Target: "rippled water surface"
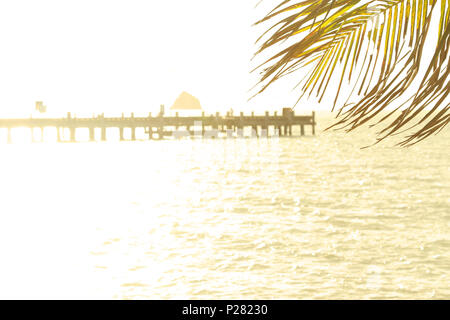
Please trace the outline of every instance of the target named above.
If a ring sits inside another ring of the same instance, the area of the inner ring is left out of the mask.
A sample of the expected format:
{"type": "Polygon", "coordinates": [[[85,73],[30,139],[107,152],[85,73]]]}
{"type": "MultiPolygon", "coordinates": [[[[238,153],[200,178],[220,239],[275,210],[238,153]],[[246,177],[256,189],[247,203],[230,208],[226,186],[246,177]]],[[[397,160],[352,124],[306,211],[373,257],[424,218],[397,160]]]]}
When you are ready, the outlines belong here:
{"type": "Polygon", "coordinates": [[[53,143],[1,145],[0,224],[0,297],[81,298],[221,299],[390,298],[450,298],[450,136],[448,131],[415,147],[407,149],[391,148],[392,143],[360,150],[374,139],[361,132],[349,135],[339,132],[321,132],[315,137],[268,139],[231,139],[57,144],[53,143]]]}

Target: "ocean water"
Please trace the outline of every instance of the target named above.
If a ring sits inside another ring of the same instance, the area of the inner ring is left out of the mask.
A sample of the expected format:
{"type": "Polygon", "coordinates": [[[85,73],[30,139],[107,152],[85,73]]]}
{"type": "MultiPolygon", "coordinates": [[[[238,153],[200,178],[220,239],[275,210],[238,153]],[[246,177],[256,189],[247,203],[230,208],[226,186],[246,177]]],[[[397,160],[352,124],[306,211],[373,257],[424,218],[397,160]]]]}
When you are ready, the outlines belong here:
{"type": "MultiPolygon", "coordinates": [[[[0,144],[0,298],[207,299],[393,299],[449,299],[450,295],[450,137],[449,130],[408,150],[395,147],[389,142],[367,149],[360,149],[375,139],[363,129],[352,134],[330,131],[323,133],[320,127],[316,136],[264,139],[179,140],[93,143],[32,143],[0,144]]],[[[319,126],[323,128],[329,119],[319,119],[319,126]]]]}

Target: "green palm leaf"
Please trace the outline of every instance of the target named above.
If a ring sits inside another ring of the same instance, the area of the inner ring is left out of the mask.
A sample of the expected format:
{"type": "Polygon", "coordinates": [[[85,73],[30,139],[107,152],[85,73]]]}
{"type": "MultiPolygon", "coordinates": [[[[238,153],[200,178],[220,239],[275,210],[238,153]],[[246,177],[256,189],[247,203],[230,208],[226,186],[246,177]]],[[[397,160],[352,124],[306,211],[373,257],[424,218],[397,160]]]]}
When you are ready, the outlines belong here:
{"type": "Polygon", "coordinates": [[[256,69],[261,69],[260,87],[257,94],[262,92],[277,80],[302,68],[310,68],[310,72],[300,83],[301,92],[300,97],[315,95],[321,101],[332,79],[336,79],[334,106],[340,103],[339,120],[333,125],[342,127],[350,131],[372,121],[373,125],[391,120],[380,132],[378,141],[413,128],[400,144],[411,145],[443,129],[450,121],[450,105],[446,99],[450,89],[449,77],[450,15],[450,0],[383,0],[379,1],[341,0],[285,0],[256,24],[275,22],[258,40],[261,45],[256,54],[260,55],[271,47],[278,50],[256,69]],[[422,78],[419,91],[386,115],[381,112],[399,98],[404,98],[408,88],[417,77],[423,57],[425,43],[428,35],[437,32],[438,39],[433,57],[422,78]],[[352,90],[344,103],[339,101],[342,85],[350,85],[352,90]],[[429,30],[433,16],[439,16],[439,30],[429,30]],[[356,97],[356,104],[350,101],[356,97]]]}

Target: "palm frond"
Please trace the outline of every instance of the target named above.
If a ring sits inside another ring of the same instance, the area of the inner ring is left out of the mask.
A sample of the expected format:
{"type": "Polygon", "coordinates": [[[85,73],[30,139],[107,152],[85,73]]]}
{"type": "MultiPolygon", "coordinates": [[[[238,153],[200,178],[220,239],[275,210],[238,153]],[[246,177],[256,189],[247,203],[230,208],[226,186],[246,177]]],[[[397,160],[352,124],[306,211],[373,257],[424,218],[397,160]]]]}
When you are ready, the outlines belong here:
{"type": "Polygon", "coordinates": [[[339,126],[349,131],[374,120],[396,100],[403,97],[419,73],[427,37],[430,33],[430,27],[433,16],[439,16],[439,30],[431,30],[438,38],[434,55],[421,81],[418,92],[377,121],[373,125],[392,120],[379,133],[378,141],[402,132],[406,129],[414,129],[413,133],[406,136],[400,144],[404,146],[413,144],[443,129],[450,121],[450,106],[446,99],[449,92],[450,0],[399,0],[303,0],[285,0],[256,24],[275,22],[257,41],[262,44],[255,55],[260,55],[271,47],[278,51],[257,68],[262,70],[258,94],[262,92],[277,80],[308,65],[312,70],[299,86],[301,90],[300,97],[315,95],[321,101],[331,82],[336,93],[332,110],[339,102],[342,85],[351,85],[351,92],[339,108],[339,119],[333,127],[339,126]],[[356,98],[354,105],[349,101],[356,98]]]}

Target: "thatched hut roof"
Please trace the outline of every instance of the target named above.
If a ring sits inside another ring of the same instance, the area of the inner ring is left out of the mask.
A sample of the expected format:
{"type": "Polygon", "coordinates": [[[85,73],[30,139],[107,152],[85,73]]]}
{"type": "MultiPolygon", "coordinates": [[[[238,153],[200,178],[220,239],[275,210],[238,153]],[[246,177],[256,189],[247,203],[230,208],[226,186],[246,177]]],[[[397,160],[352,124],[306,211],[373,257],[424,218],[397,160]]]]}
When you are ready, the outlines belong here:
{"type": "Polygon", "coordinates": [[[186,92],[182,92],[178,97],[170,109],[173,110],[202,110],[202,108],[200,104],[200,101],[195,97],[186,92]]]}

